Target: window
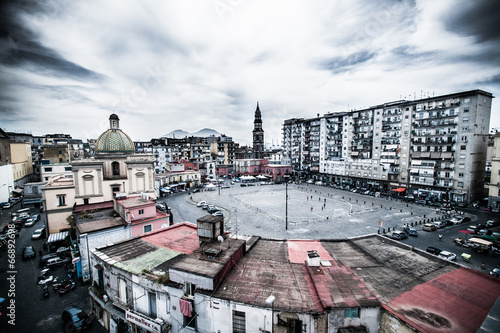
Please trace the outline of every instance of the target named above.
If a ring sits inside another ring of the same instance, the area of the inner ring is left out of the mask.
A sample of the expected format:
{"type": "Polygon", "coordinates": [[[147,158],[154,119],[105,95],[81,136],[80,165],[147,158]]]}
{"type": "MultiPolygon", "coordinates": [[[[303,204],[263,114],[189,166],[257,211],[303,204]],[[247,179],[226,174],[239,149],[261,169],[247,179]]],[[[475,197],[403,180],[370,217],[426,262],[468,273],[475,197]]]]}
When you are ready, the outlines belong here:
{"type": "Polygon", "coordinates": [[[139,209],[138,212],[139,215],[143,215],[144,213],[144,209],[139,209]]]}
{"type": "Polygon", "coordinates": [[[466,146],[465,145],[461,145],[460,148],[460,150],[466,150],[466,146]]]}
{"type": "Polygon", "coordinates": [[[46,172],[52,172],[52,167],[45,167],[44,170],[46,172]]]}
{"type": "Polygon", "coordinates": [[[348,318],[359,318],[359,308],[346,308],[345,311],[345,317],[348,318]]]}
{"type": "Polygon", "coordinates": [[[120,174],[120,170],[119,163],[115,161],[116,162],[112,162],[112,175],[115,176],[119,176],[120,174]]]}
{"type": "Polygon", "coordinates": [[[143,233],[146,233],[152,231],[152,225],[151,224],[143,226],[143,233]]]}
{"type": "Polygon", "coordinates": [[[65,171],[72,171],[72,167],[65,167],[65,171]]]}
{"type": "Polygon", "coordinates": [[[233,319],[232,317],[233,325],[233,333],[244,333],[246,332],[245,319],[245,313],[243,312],[233,310],[233,319]]]}
{"type": "Polygon", "coordinates": [[[302,327],[302,321],[296,319],[288,318],[287,319],[287,333],[301,333],[303,332],[302,327]]]}
{"type": "Polygon", "coordinates": [[[67,195],[57,195],[58,203],[60,204],[57,206],[64,206],[66,205],[65,200],[65,196],[67,195]]]}
{"type": "Polygon", "coordinates": [[[126,304],[127,304],[127,296],[126,281],[123,279],[119,279],[119,286],[118,295],[121,302],[121,303],[126,304]]]}
{"type": "Polygon", "coordinates": [[[157,318],[157,310],[156,297],[156,293],[152,292],[148,292],[149,306],[149,313],[150,317],[155,318],[157,318]]]}
{"type": "MultiPolygon", "coordinates": [[[[460,173],[458,174],[459,178],[463,178],[464,177],[464,173],[460,173]]],[[[500,169],[499,172],[500,174],[500,169]]]]}
{"type": "Polygon", "coordinates": [[[468,117],[464,117],[463,120],[464,123],[469,121],[469,118],[468,117]]]}
{"type": "Polygon", "coordinates": [[[458,187],[459,187],[463,188],[464,186],[464,182],[459,182],[457,183],[458,187]]]}

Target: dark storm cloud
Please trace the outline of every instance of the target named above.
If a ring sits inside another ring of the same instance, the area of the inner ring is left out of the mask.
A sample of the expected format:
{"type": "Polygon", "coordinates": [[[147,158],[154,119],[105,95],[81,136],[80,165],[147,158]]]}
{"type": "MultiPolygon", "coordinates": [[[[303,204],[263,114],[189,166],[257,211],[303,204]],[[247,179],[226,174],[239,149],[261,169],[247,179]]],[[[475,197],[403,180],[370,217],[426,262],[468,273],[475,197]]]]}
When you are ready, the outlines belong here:
{"type": "Polygon", "coordinates": [[[376,53],[365,51],[362,51],[352,54],[347,57],[338,57],[327,60],[320,63],[320,67],[329,71],[335,74],[345,72],[351,70],[355,66],[365,63],[374,57],[376,53]]]}
{"type": "Polygon", "coordinates": [[[48,5],[34,1],[23,1],[15,2],[11,1],[0,4],[0,45],[2,46],[0,56],[0,62],[5,66],[23,69],[45,75],[59,77],[66,77],[79,80],[97,80],[101,79],[101,75],[65,59],[55,51],[39,43],[37,34],[25,26],[24,26],[21,18],[22,14],[27,13],[42,15],[54,13],[52,9],[48,11],[48,5]]]}
{"type": "Polygon", "coordinates": [[[445,21],[445,25],[448,30],[454,32],[467,36],[474,36],[479,43],[494,41],[496,43],[500,42],[500,35],[498,27],[500,20],[500,1],[492,0],[482,0],[468,1],[468,0],[452,9],[451,8],[445,21]]]}

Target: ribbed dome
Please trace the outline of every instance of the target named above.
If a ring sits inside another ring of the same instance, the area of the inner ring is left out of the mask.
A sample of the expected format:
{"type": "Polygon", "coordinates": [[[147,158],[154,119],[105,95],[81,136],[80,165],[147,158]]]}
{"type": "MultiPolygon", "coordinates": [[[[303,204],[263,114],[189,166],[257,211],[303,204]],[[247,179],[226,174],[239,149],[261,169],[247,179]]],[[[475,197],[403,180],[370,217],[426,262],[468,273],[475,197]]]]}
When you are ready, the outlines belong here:
{"type": "Polygon", "coordinates": [[[112,114],[109,119],[110,123],[110,129],[101,134],[97,140],[96,145],[96,152],[99,153],[126,153],[135,152],[135,147],[133,142],[128,135],[119,129],[119,119],[116,114],[112,114]]]}
{"type": "Polygon", "coordinates": [[[135,148],[134,144],[130,137],[119,129],[110,129],[100,135],[96,143],[96,152],[134,152],[135,148]]]}

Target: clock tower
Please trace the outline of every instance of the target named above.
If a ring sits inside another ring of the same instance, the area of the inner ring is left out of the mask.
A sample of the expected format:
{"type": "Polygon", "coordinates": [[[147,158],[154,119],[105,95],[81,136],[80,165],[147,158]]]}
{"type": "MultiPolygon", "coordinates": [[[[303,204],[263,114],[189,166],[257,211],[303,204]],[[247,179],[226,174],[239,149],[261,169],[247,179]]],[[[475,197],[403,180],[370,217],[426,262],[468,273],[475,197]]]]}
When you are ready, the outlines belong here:
{"type": "Polygon", "coordinates": [[[257,101],[257,107],[256,107],[254,123],[253,138],[253,150],[255,158],[258,159],[263,158],[264,152],[264,131],[262,128],[262,123],[261,112],[259,107],[259,103],[257,101]]]}

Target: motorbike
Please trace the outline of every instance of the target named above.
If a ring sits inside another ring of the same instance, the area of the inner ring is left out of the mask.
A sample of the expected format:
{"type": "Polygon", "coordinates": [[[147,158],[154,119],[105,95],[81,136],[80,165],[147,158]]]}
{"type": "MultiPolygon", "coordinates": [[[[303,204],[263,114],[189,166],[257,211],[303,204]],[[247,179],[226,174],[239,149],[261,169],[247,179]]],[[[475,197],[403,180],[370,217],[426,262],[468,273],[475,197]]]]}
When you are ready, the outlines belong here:
{"type": "Polygon", "coordinates": [[[39,282],[39,281],[47,278],[48,277],[47,274],[50,270],[47,268],[46,268],[42,270],[37,278],[37,282],[39,282]]]}
{"type": "Polygon", "coordinates": [[[60,286],[58,290],[59,294],[60,295],[64,294],[69,291],[72,290],[76,289],[76,283],[73,281],[71,281],[66,284],[62,286],[60,286]]]}
{"type": "Polygon", "coordinates": [[[59,277],[56,277],[53,281],[53,290],[56,291],[68,284],[69,281],[67,280],[59,280],[59,277]]]}
{"type": "Polygon", "coordinates": [[[43,292],[42,294],[43,298],[48,298],[49,296],[49,291],[48,286],[46,283],[43,288],[43,292]]]}

